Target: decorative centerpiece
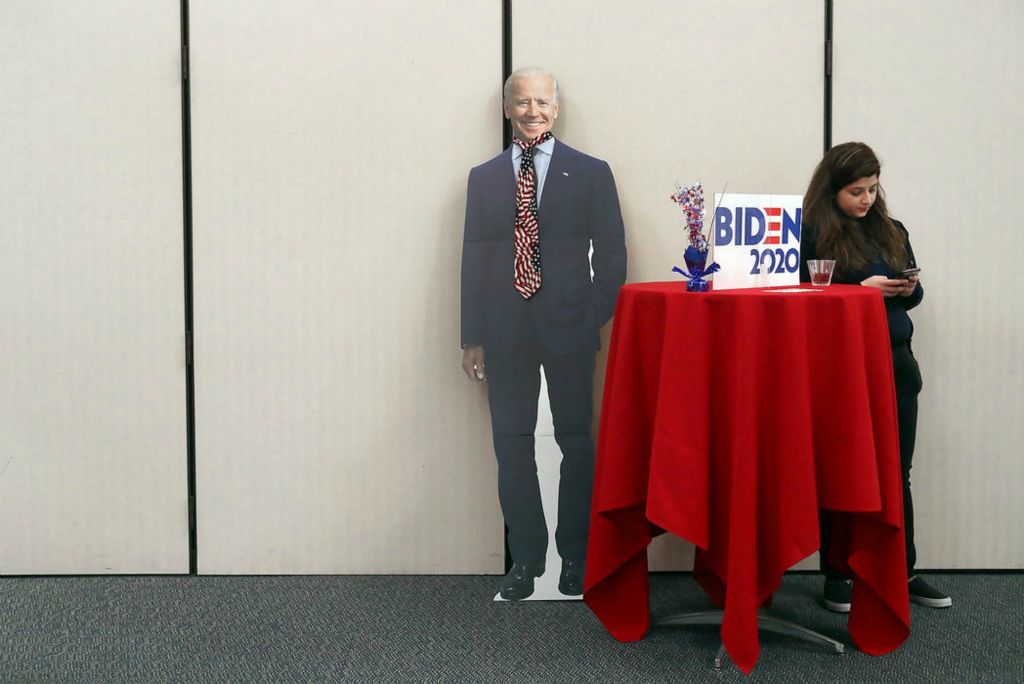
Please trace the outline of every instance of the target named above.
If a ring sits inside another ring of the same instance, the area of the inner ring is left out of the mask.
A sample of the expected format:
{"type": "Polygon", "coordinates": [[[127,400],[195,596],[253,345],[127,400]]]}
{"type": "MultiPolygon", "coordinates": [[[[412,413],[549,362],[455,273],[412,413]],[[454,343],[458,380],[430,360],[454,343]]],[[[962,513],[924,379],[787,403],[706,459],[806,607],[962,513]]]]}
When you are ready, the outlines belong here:
{"type": "Polygon", "coordinates": [[[720,265],[714,262],[706,266],[709,252],[709,243],[703,232],[704,198],[702,184],[696,184],[679,188],[669,199],[683,207],[688,233],[688,246],[684,252],[685,270],[676,266],[671,269],[687,278],[687,290],[693,292],[706,292],[709,288],[709,284],[705,277],[719,271],[720,265]]]}

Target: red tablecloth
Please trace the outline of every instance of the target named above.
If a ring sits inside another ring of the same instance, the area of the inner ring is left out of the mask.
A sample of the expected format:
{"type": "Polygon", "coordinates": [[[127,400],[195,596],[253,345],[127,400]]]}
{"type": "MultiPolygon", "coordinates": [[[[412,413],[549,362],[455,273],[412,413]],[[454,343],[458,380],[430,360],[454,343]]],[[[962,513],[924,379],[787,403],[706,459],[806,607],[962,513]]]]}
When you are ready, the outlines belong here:
{"type": "Polygon", "coordinates": [[[877,655],[896,649],[910,633],[895,398],[886,316],[880,293],[870,288],[836,285],[807,292],[778,292],[784,287],[689,294],[681,282],[631,284],[622,289],[617,305],[603,397],[584,599],[614,637],[625,642],[642,638],[650,625],[646,549],[653,536],[665,530],[696,544],[695,577],[723,611],[722,640],[735,664],[748,673],[759,656],[757,609],[773,594],[786,570],[819,548],[818,508],[833,511],[831,562],[855,578],[848,633],[861,651],[877,655]]]}

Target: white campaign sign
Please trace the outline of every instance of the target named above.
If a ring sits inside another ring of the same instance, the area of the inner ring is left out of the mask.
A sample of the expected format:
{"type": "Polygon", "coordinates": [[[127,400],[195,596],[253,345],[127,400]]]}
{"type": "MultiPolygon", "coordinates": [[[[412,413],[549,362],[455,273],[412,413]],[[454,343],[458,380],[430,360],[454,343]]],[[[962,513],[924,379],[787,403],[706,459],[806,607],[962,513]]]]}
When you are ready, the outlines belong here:
{"type": "Polygon", "coordinates": [[[710,231],[713,238],[713,258],[722,269],[713,276],[713,289],[718,290],[758,287],[795,285],[799,283],[801,210],[802,195],[774,195],[715,193],[715,214],[710,231]]]}

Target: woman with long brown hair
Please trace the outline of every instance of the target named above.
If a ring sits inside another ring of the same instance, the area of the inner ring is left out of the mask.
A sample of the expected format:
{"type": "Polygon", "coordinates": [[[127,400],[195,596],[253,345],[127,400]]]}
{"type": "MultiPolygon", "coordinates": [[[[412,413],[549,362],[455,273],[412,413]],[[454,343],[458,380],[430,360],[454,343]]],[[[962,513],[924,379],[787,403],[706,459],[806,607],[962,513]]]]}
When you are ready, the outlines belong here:
{"type": "MultiPolygon", "coordinates": [[[[801,281],[810,282],[807,261],[815,259],[831,259],[836,261],[832,282],[877,288],[883,295],[888,321],[894,368],[903,495],[908,578],[911,601],[933,608],[951,607],[951,598],[915,574],[914,516],[910,485],[910,473],[915,443],[919,393],[922,387],[920,370],[911,348],[913,325],[907,312],[921,302],[923,294],[907,229],[889,215],[879,181],[880,163],[873,151],[865,143],[849,142],[831,148],[814,171],[803,201],[801,245],[801,281]]],[[[850,611],[851,581],[826,564],[829,528],[827,515],[823,515],[821,523],[821,565],[825,575],[823,604],[832,611],[846,612],[850,611]]]]}

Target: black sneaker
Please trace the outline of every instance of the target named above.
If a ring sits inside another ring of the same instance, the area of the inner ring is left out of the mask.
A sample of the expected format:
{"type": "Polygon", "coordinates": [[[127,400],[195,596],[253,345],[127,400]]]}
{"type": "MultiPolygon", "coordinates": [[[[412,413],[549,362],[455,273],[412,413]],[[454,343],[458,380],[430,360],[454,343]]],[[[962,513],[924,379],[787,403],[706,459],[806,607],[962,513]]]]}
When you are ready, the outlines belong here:
{"type": "Polygon", "coordinates": [[[823,597],[823,603],[826,608],[832,611],[842,613],[849,613],[851,608],[852,582],[850,579],[839,578],[835,579],[826,579],[824,586],[823,597]]]}
{"type": "Polygon", "coordinates": [[[928,583],[921,576],[915,576],[909,580],[908,588],[910,601],[931,608],[947,608],[952,606],[952,601],[950,597],[928,583]]]}

